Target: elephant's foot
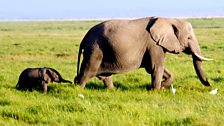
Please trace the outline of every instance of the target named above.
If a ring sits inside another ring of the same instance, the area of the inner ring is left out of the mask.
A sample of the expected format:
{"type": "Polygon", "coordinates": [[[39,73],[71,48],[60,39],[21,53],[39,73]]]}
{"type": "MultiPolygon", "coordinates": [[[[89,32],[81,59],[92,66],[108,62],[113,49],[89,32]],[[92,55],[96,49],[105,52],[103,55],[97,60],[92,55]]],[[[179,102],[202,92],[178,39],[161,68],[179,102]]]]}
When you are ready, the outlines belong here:
{"type": "Polygon", "coordinates": [[[108,76],[96,76],[101,80],[102,80],[104,84],[109,90],[113,90],[114,86],[112,80],[112,75],[108,76]]]}
{"type": "Polygon", "coordinates": [[[92,77],[90,76],[87,74],[88,75],[79,76],[78,75],[75,79],[76,84],[78,84],[83,88],[85,88],[87,81],[92,77]]]}
{"type": "Polygon", "coordinates": [[[161,86],[161,90],[165,90],[170,86],[166,86],[165,85],[161,86]]]}
{"type": "Polygon", "coordinates": [[[165,78],[165,80],[163,82],[161,89],[165,89],[171,85],[173,81],[174,78],[172,73],[166,68],[164,69],[163,78],[165,78]]]}

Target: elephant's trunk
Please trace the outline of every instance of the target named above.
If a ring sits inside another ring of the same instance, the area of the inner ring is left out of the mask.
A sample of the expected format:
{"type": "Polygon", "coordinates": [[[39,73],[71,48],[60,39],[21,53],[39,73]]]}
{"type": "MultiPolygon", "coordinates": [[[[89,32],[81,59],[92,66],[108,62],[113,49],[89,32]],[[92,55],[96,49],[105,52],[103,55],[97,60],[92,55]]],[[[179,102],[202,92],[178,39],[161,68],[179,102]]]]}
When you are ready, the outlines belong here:
{"type": "Polygon", "coordinates": [[[191,56],[193,57],[193,61],[194,67],[198,77],[199,77],[200,80],[202,84],[206,86],[210,86],[210,85],[207,79],[206,78],[206,77],[202,68],[202,61],[198,59],[195,55],[191,56]]]}
{"type": "Polygon", "coordinates": [[[72,84],[72,82],[68,80],[66,80],[62,78],[61,81],[61,82],[68,83],[72,84]]]}
{"type": "Polygon", "coordinates": [[[205,58],[201,56],[200,49],[199,45],[190,45],[190,49],[192,53],[192,55],[194,67],[198,77],[203,85],[206,86],[210,86],[210,84],[207,79],[202,68],[202,61],[205,60],[210,60],[212,59],[205,58]]]}

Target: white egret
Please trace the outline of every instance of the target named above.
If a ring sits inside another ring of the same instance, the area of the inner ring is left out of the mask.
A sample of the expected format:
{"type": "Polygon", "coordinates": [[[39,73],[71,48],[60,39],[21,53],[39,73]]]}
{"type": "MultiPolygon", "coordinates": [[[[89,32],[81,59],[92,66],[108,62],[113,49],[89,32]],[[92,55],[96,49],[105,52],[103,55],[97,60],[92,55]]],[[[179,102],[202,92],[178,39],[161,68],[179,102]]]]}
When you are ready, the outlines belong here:
{"type": "Polygon", "coordinates": [[[80,94],[78,94],[78,97],[82,98],[83,99],[84,99],[84,95],[80,94]]]}
{"type": "Polygon", "coordinates": [[[210,90],[210,94],[217,94],[218,89],[217,88],[211,91],[210,90]]]}
{"type": "Polygon", "coordinates": [[[175,90],[172,83],[171,86],[171,90],[174,95],[176,92],[176,88],[175,90]]]}

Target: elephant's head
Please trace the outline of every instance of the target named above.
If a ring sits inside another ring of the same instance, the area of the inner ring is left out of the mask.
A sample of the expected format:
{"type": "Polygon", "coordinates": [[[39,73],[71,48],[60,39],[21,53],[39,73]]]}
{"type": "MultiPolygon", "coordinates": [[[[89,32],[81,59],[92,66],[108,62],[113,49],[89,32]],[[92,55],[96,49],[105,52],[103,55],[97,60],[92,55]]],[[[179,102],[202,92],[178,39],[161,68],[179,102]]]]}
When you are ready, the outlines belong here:
{"type": "Polygon", "coordinates": [[[57,71],[54,69],[50,68],[46,68],[49,76],[51,79],[53,83],[53,81],[56,82],[60,83],[61,82],[61,78],[62,78],[58,71],[57,71]]]}
{"type": "Polygon", "coordinates": [[[148,29],[153,40],[165,50],[165,51],[174,53],[185,52],[186,54],[190,54],[192,55],[194,67],[197,74],[199,78],[203,85],[207,86],[211,86],[207,80],[202,68],[202,63],[200,63],[204,60],[212,60],[201,56],[200,48],[195,35],[192,27],[191,24],[185,21],[176,19],[160,18],[155,17],[150,20],[150,21],[148,29]]]}
{"type": "Polygon", "coordinates": [[[63,79],[59,72],[52,68],[47,68],[45,67],[47,75],[50,77],[52,83],[53,81],[59,83],[64,82],[72,84],[72,82],[68,80],[63,79]]]}
{"type": "Polygon", "coordinates": [[[44,67],[45,68],[41,68],[40,71],[41,78],[46,82],[48,83],[51,82],[56,81],[54,82],[59,82],[60,80],[60,75],[59,77],[58,73],[51,69],[44,67]]]}

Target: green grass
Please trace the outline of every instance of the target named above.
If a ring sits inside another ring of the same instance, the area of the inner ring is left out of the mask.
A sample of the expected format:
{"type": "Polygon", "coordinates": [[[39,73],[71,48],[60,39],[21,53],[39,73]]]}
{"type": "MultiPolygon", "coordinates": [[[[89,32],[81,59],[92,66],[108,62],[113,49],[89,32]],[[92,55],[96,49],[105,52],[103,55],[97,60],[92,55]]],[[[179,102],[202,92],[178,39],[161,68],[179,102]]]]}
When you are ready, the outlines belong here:
{"type": "Polygon", "coordinates": [[[72,81],[76,75],[77,57],[79,43],[90,27],[98,23],[98,21],[89,21],[83,22],[79,21],[51,22],[0,22],[0,107],[0,125],[22,125],[98,125],[115,125],[123,125],[127,126],[132,125],[171,125],[224,125],[224,111],[223,107],[224,101],[224,91],[223,87],[224,79],[224,19],[188,19],[192,24],[201,47],[202,53],[205,57],[213,58],[215,61],[203,62],[203,67],[210,82],[213,87],[204,87],[199,81],[193,68],[191,56],[182,53],[178,55],[171,54],[167,54],[166,59],[166,67],[171,70],[175,77],[174,84],[177,92],[174,96],[169,89],[165,91],[147,91],[145,87],[151,83],[150,75],[147,74],[144,69],[135,70],[125,74],[114,75],[113,80],[116,87],[115,91],[109,91],[105,89],[103,83],[96,78],[91,79],[84,90],[77,86],[68,84],[60,84],[54,83],[49,85],[49,89],[48,94],[43,94],[37,91],[31,92],[22,92],[15,89],[18,78],[21,72],[28,67],[52,67],[58,70],[64,78],[72,81]],[[210,95],[209,91],[215,88],[219,89],[217,95],[210,95]],[[79,92],[84,95],[84,99],[78,97],[79,92]]]}

